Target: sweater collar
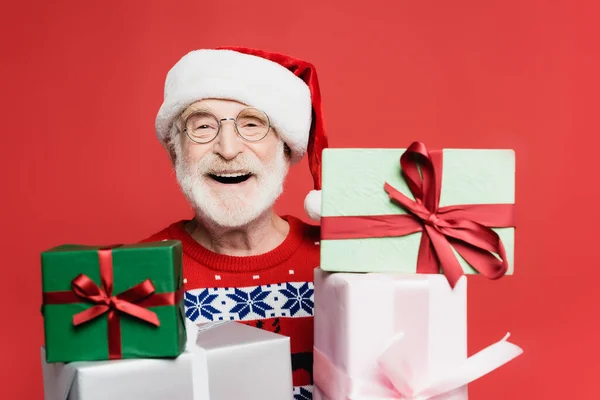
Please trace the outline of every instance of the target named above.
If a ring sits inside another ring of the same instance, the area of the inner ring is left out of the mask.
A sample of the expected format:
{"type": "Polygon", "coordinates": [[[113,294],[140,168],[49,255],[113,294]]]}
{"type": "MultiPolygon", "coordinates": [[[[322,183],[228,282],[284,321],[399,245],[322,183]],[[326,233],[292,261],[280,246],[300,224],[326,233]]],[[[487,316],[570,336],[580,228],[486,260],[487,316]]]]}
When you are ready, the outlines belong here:
{"type": "Polygon", "coordinates": [[[247,256],[233,256],[216,253],[207,249],[201,245],[186,231],[185,225],[189,220],[182,220],[173,224],[169,228],[169,233],[175,239],[181,241],[183,249],[183,253],[193,259],[197,262],[211,269],[226,272],[254,272],[268,269],[282,263],[291,257],[298,249],[302,242],[304,234],[304,224],[298,219],[292,216],[286,215],[281,217],[289,223],[290,228],[286,237],[282,243],[269,252],[257,255],[247,256]]]}

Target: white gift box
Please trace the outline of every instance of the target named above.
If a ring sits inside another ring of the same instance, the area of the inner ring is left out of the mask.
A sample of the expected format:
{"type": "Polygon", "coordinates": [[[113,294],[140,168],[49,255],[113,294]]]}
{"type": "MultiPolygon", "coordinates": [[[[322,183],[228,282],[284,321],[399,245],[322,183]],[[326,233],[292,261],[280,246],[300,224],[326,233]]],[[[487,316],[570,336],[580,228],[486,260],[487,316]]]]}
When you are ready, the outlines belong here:
{"type": "Polygon", "coordinates": [[[156,400],[230,400],[234,399],[291,400],[293,396],[290,344],[288,337],[234,322],[207,323],[197,327],[192,324],[187,324],[188,340],[185,352],[175,359],[135,359],[47,364],[42,347],[45,400],[129,400],[133,399],[156,400]]]}
{"type": "Polygon", "coordinates": [[[338,400],[345,399],[378,400],[409,399],[464,400],[468,398],[467,383],[490,372],[520,354],[522,350],[504,339],[467,359],[467,299],[466,276],[460,279],[453,290],[444,275],[426,274],[342,273],[332,273],[316,269],[314,283],[315,290],[314,393],[314,400],[338,400]]]}

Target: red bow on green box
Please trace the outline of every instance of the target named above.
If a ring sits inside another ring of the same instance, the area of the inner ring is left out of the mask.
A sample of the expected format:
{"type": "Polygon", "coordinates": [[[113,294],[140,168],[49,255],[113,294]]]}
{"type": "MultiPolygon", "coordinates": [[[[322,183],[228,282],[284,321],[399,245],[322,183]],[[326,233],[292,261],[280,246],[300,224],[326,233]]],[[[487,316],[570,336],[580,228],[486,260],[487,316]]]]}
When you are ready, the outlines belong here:
{"type": "MultiPolygon", "coordinates": [[[[150,279],[144,279],[130,288],[114,295],[113,249],[120,246],[113,246],[109,248],[102,248],[97,250],[100,278],[100,286],[84,273],[78,274],[71,282],[71,291],[44,291],[43,296],[44,307],[62,305],[91,304],[92,306],[72,315],[72,325],[75,329],[66,333],[75,334],[85,334],[77,331],[101,317],[106,316],[108,348],[108,359],[123,359],[121,318],[126,317],[147,325],[149,329],[161,327],[160,319],[156,312],[147,308],[163,306],[175,306],[180,305],[183,295],[183,286],[171,292],[156,293],[155,282],[150,279]]],[[[170,276],[179,276],[180,274],[173,275],[173,269],[181,268],[181,265],[173,265],[166,263],[162,265],[154,266],[154,270],[164,270],[166,274],[165,280],[170,276]]],[[[170,325],[178,318],[168,318],[170,325]]],[[[47,348],[53,346],[53,340],[46,344],[47,348]]],[[[174,331],[172,336],[179,336],[181,332],[174,331]]],[[[53,323],[51,316],[50,321],[46,321],[46,326],[53,323]]],[[[49,318],[45,312],[45,319],[49,318]]],[[[58,337],[54,334],[51,338],[58,337]]]]}

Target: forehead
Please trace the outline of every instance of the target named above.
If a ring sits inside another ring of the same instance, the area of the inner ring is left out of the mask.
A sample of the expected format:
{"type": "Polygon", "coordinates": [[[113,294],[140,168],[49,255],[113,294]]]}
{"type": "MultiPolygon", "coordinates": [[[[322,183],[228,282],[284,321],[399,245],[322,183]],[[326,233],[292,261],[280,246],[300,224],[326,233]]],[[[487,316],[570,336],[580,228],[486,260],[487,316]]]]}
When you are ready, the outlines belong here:
{"type": "Polygon", "coordinates": [[[247,105],[234,100],[218,99],[205,99],[192,103],[183,114],[189,114],[192,112],[200,110],[206,110],[211,112],[220,118],[233,117],[239,113],[243,108],[247,107],[247,105]]]}

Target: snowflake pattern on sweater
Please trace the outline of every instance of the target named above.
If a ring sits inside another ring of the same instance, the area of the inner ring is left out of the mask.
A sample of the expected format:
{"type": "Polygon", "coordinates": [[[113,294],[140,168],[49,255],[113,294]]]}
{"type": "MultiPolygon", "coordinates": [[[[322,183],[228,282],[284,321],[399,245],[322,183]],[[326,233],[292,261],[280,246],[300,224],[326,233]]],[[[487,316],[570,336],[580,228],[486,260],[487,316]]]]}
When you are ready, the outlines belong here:
{"type": "Polygon", "coordinates": [[[194,323],[229,320],[250,321],[258,318],[299,317],[312,317],[314,312],[314,287],[312,282],[286,282],[286,283],[234,288],[203,288],[190,290],[185,293],[185,301],[186,317],[194,323]]]}
{"type": "MultiPolygon", "coordinates": [[[[294,318],[303,317],[312,317],[314,313],[314,287],[312,282],[287,282],[285,283],[233,288],[206,288],[194,289],[186,291],[184,301],[186,318],[196,323],[231,320],[240,321],[254,321],[258,318],[277,318],[284,317],[294,318]]],[[[294,386],[293,391],[294,400],[312,400],[312,385],[305,386],[294,386]]],[[[258,326],[262,325],[260,319],[258,319],[258,326]]]]}
{"type": "Polygon", "coordinates": [[[294,399],[295,400],[312,400],[312,395],[313,387],[311,386],[297,386],[299,387],[294,387],[293,393],[294,399]]]}

